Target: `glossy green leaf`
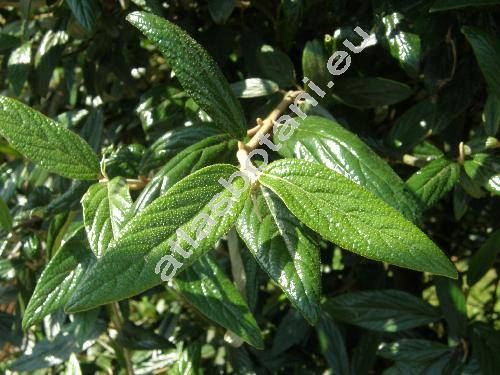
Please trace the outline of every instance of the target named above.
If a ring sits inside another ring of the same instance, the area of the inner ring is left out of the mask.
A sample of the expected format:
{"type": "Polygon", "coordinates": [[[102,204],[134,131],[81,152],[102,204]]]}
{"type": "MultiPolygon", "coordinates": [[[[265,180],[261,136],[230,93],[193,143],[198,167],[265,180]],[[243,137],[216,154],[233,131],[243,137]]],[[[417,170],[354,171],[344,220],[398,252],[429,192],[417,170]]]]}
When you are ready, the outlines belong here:
{"type": "Polygon", "coordinates": [[[448,330],[448,341],[450,345],[458,345],[461,339],[467,336],[467,312],[465,295],[463,293],[460,285],[457,280],[453,280],[439,277],[435,279],[436,290],[439,301],[439,306],[446,320],[448,330]]]}
{"type": "Polygon", "coordinates": [[[324,88],[328,83],[332,77],[327,68],[328,57],[323,46],[323,43],[318,40],[314,40],[306,43],[302,55],[302,65],[303,75],[320,87],[324,88]]]}
{"type": "Polygon", "coordinates": [[[263,339],[257,324],[245,301],[229,278],[210,255],[207,254],[203,256],[175,279],[176,289],[183,295],[186,300],[200,311],[204,315],[208,318],[216,322],[225,328],[235,333],[245,341],[258,348],[263,348],[263,339]]]}
{"type": "Polygon", "coordinates": [[[407,219],[414,222],[418,220],[419,209],[418,202],[407,186],[388,164],[367,146],[359,137],[347,130],[336,122],[314,116],[308,116],[305,120],[295,119],[299,125],[293,134],[283,142],[279,142],[280,134],[274,137],[279,149],[280,154],[286,157],[292,157],[320,163],[349,179],[368,190],[402,213],[407,219]]]}
{"type": "Polygon", "coordinates": [[[378,353],[383,358],[395,361],[403,361],[407,363],[425,363],[433,361],[437,359],[451,350],[450,347],[438,342],[420,339],[404,339],[390,343],[385,343],[380,346],[378,353]]]}
{"type": "Polygon", "coordinates": [[[99,183],[92,185],[82,199],[83,215],[85,227],[91,248],[97,257],[101,257],[105,252],[112,241],[117,240],[123,227],[126,223],[130,208],[132,207],[132,201],[127,184],[124,179],[117,177],[106,183],[99,183]]]}
{"type": "Polygon", "coordinates": [[[418,75],[420,62],[420,51],[421,47],[420,38],[417,34],[407,32],[400,30],[399,24],[403,21],[403,16],[398,13],[393,13],[382,18],[382,22],[385,27],[385,34],[391,55],[399,61],[402,67],[408,74],[410,76],[415,78],[418,75]]]}
{"type": "Polygon", "coordinates": [[[395,332],[409,329],[434,322],[440,319],[439,312],[433,307],[421,299],[402,291],[388,289],[384,290],[356,292],[348,293],[329,299],[324,303],[323,308],[327,312],[335,319],[371,330],[389,332],[395,332]]]}
{"type": "Polygon", "coordinates": [[[237,101],[221,71],[215,63],[198,43],[177,26],[157,16],[143,12],[133,12],[127,16],[127,20],[144,33],[160,50],[165,56],[172,69],[186,91],[207,114],[213,119],[217,126],[238,138],[242,138],[246,133],[246,123],[241,106],[237,101]]]}
{"type": "Polygon", "coordinates": [[[415,226],[408,221],[397,211],[368,191],[341,175],[321,165],[301,160],[286,159],[270,163],[259,177],[260,183],[274,191],[284,202],[287,207],[298,219],[330,241],[346,249],[365,257],[416,270],[456,278],[457,274],[453,265],[433,242],[415,226]]]}
{"type": "Polygon", "coordinates": [[[500,96],[500,77],[498,73],[500,70],[500,40],[485,32],[479,29],[465,26],[461,29],[468,41],[472,46],[479,65],[489,87],[489,88],[494,95],[500,96]]]}
{"type": "Polygon", "coordinates": [[[98,3],[94,0],[65,0],[67,5],[71,10],[75,18],[78,22],[87,32],[91,32],[95,23],[97,16],[98,7],[98,3]]]}
{"type": "Polygon", "coordinates": [[[468,176],[476,183],[482,186],[487,190],[495,194],[500,195],[500,157],[495,155],[485,154],[480,153],[473,156],[473,160],[466,160],[464,164],[464,168],[468,176]]]}
{"type": "Polygon", "coordinates": [[[22,324],[24,329],[41,321],[47,315],[64,306],[71,296],[75,289],[76,285],[81,278],[84,272],[96,260],[90,249],[84,230],[80,230],[63,245],[48,264],[42,273],[38,281],[34,292],[25,311],[22,324]]]}
{"type": "Polygon", "coordinates": [[[13,220],[8,207],[1,196],[0,197],[0,225],[6,232],[10,232],[12,228],[13,220]]]}
{"type": "Polygon", "coordinates": [[[47,97],[49,86],[54,70],[59,63],[62,52],[69,39],[69,35],[64,30],[48,30],[42,38],[34,59],[35,73],[35,87],[40,96],[47,97]]]}
{"type": "Polygon", "coordinates": [[[287,55],[269,45],[263,45],[261,48],[257,56],[259,66],[266,78],[267,78],[275,82],[282,88],[294,87],[296,83],[296,76],[293,63],[287,55]]]}
{"type": "Polygon", "coordinates": [[[16,100],[0,96],[0,134],[18,151],[32,161],[47,170],[68,178],[81,179],[97,179],[100,172],[99,162],[96,155],[85,141],[72,132],[60,126],[54,121],[16,100]]]}
{"type": "Polygon", "coordinates": [[[447,193],[452,190],[456,183],[458,182],[460,174],[460,165],[445,158],[440,158],[433,161],[418,171],[408,179],[407,184],[409,187],[419,199],[424,209],[427,209],[431,207],[447,193]]]}
{"type": "Polygon", "coordinates": [[[146,151],[141,161],[140,170],[144,173],[161,166],[168,162],[172,158],[187,147],[206,138],[220,134],[220,131],[209,126],[197,125],[177,128],[167,132],[153,143],[146,151]]]}
{"type": "Polygon", "coordinates": [[[15,95],[19,95],[24,85],[28,78],[30,67],[32,61],[31,42],[27,42],[22,45],[13,51],[10,56],[8,62],[8,79],[12,87],[13,91],[15,95]]]}
{"type": "Polygon", "coordinates": [[[494,264],[500,251],[500,230],[497,230],[491,234],[490,234],[488,238],[476,252],[472,256],[469,263],[469,269],[467,275],[467,281],[470,287],[471,286],[478,282],[494,264]]]}
{"type": "Polygon", "coordinates": [[[265,188],[261,188],[254,192],[255,196],[253,199],[248,199],[236,225],[239,234],[261,267],[275,283],[279,285],[289,300],[311,324],[315,323],[319,316],[319,304],[321,289],[320,259],[318,246],[309,230],[300,223],[273,192],[265,188]]]}
{"type": "Polygon", "coordinates": [[[334,96],[338,98],[341,102],[349,106],[361,108],[373,108],[381,106],[390,105],[400,102],[410,97],[414,93],[408,85],[395,81],[383,78],[372,77],[341,78],[335,81],[334,89],[334,96]]]}
{"type": "Polygon", "coordinates": [[[327,361],[330,368],[334,374],[345,375],[350,375],[349,364],[349,359],[348,357],[344,338],[338,326],[328,314],[323,313],[316,327],[317,336],[321,352],[327,361]]]}
{"type": "Polygon", "coordinates": [[[77,286],[76,291],[66,308],[69,312],[84,310],[100,305],[130,297],[162,283],[163,280],[168,280],[185,269],[211,248],[219,238],[227,232],[236,220],[242,209],[249,192],[249,186],[239,175],[238,168],[229,165],[219,164],[201,169],[180,181],[130,221],[123,230],[120,239],[112,244],[105,254],[86,274],[77,286]],[[218,180],[223,179],[228,183],[228,190],[218,180]]]}
{"type": "Polygon", "coordinates": [[[500,0],[436,0],[430,10],[430,12],[451,10],[454,9],[459,9],[469,7],[475,7],[493,5],[500,4],[500,0]]]}
{"type": "Polygon", "coordinates": [[[223,23],[227,21],[236,6],[236,0],[208,0],[208,8],[211,16],[215,23],[223,23]]]}
{"type": "Polygon", "coordinates": [[[236,96],[240,98],[253,98],[265,96],[270,95],[278,91],[279,87],[276,83],[272,81],[259,78],[251,78],[236,82],[231,84],[231,88],[236,96]]]}
{"type": "Polygon", "coordinates": [[[154,200],[183,178],[196,171],[204,167],[217,163],[224,163],[234,161],[237,140],[233,140],[227,135],[219,135],[207,138],[187,148],[183,151],[179,153],[168,162],[155,176],[148,184],[138,197],[134,204],[133,211],[134,215],[141,211],[154,200]]]}

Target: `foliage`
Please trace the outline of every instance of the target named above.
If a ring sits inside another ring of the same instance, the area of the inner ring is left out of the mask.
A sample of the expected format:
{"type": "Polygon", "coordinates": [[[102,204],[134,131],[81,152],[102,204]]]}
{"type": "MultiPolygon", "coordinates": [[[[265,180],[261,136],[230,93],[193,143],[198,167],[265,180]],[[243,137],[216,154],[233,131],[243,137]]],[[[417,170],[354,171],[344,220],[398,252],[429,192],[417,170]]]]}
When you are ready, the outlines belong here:
{"type": "Polygon", "coordinates": [[[7,373],[243,373],[428,374],[493,374],[499,371],[500,321],[498,258],[500,247],[500,162],[498,134],[500,125],[500,1],[444,0],[387,1],[261,0],[160,1],[156,0],[23,0],[0,2],[0,371],[7,373]]]}

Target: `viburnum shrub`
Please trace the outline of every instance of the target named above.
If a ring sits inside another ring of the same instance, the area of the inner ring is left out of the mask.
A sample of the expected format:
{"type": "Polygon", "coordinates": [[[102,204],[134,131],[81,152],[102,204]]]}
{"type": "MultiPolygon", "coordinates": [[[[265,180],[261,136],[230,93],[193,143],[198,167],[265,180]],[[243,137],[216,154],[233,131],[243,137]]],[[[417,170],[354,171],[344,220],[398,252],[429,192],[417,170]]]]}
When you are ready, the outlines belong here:
{"type": "Polygon", "coordinates": [[[496,374],[500,369],[500,309],[498,279],[500,164],[497,135],[500,124],[500,41],[498,30],[499,1],[445,0],[423,1],[207,1],[25,1],[0,3],[0,93],[0,180],[0,369],[8,373],[242,373],[427,374],[496,374]]]}

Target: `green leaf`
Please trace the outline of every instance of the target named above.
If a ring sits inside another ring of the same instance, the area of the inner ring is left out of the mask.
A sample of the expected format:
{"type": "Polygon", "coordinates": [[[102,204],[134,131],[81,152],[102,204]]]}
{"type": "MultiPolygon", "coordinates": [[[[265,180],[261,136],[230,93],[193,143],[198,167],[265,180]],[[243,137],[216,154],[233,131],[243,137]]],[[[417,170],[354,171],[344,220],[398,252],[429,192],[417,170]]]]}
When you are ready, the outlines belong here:
{"type": "Polygon", "coordinates": [[[294,345],[298,345],[306,340],[310,327],[300,314],[296,310],[290,309],[281,321],[277,329],[273,342],[271,353],[274,357],[285,352],[294,345]]]}
{"type": "Polygon", "coordinates": [[[381,333],[374,331],[364,331],[358,343],[353,351],[351,363],[351,373],[358,375],[366,375],[370,373],[377,359],[376,355],[381,339],[381,333]]]}
{"type": "Polygon", "coordinates": [[[472,328],[472,344],[473,346],[480,364],[480,373],[486,375],[493,375],[497,374],[500,363],[500,357],[498,354],[500,350],[500,340],[498,331],[483,323],[477,322],[472,328]]]}
{"type": "Polygon", "coordinates": [[[263,45],[258,53],[257,58],[259,66],[265,77],[277,83],[282,88],[294,87],[296,83],[296,76],[294,66],[292,62],[288,56],[282,52],[273,48],[271,45],[263,45]]]}
{"type": "Polygon", "coordinates": [[[81,229],[65,243],[47,265],[40,277],[24,314],[22,325],[24,330],[32,325],[38,323],[47,315],[64,306],[71,296],[75,289],[75,286],[81,278],[84,272],[96,260],[89,247],[85,232],[81,229]]]}
{"type": "Polygon", "coordinates": [[[415,226],[408,221],[397,211],[368,191],[341,175],[321,165],[301,160],[284,159],[273,163],[266,167],[259,177],[260,183],[275,192],[284,202],[288,208],[298,219],[330,241],[346,249],[365,257],[416,270],[456,278],[457,274],[453,265],[433,242],[415,226]]]}
{"type": "Polygon", "coordinates": [[[479,65],[491,92],[493,94],[500,97],[500,76],[498,73],[500,70],[500,40],[485,32],[479,29],[465,26],[461,29],[468,41],[472,46],[479,65]]]}
{"type": "Polygon", "coordinates": [[[229,278],[209,254],[203,256],[175,279],[176,288],[187,300],[191,304],[195,307],[204,315],[208,318],[216,322],[225,328],[235,333],[246,342],[257,348],[263,349],[264,347],[262,336],[259,328],[245,301],[229,278]]]}
{"type": "Polygon", "coordinates": [[[466,337],[467,331],[467,315],[466,300],[459,283],[455,280],[454,280],[439,277],[435,279],[436,290],[439,301],[440,308],[447,322],[448,330],[448,341],[450,346],[459,344],[460,340],[466,337]]]}
{"type": "Polygon", "coordinates": [[[177,26],[157,16],[143,12],[134,12],[127,15],[127,20],[145,34],[161,51],[172,68],[184,89],[213,120],[219,127],[237,138],[243,138],[246,134],[246,123],[241,106],[236,99],[222,73],[216,64],[198,43],[177,26]]]}
{"type": "Polygon", "coordinates": [[[299,125],[291,136],[283,142],[279,142],[279,135],[274,137],[276,143],[283,146],[279,151],[284,157],[294,157],[322,164],[349,179],[368,190],[402,213],[410,221],[417,221],[419,210],[418,202],[407,186],[388,164],[373,151],[359,138],[354,134],[350,132],[336,122],[314,116],[309,116],[305,120],[294,118],[299,125]]]}
{"type": "Polygon", "coordinates": [[[330,368],[334,374],[345,375],[350,375],[349,364],[349,360],[346,349],[344,338],[336,323],[331,318],[328,314],[323,313],[316,328],[319,344],[321,352],[327,361],[330,368]]]}
{"type": "Polygon", "coordinates": [[[450,347],[438,342],[420,339],[403,339],[396,342],[388,343],[383,343],[380,347],[378,353],[383,358],[395,361],[402,361],[409,364],[414,363],[425,363],[432,362],[451,351],[450,347]]]}
{"type": "Polygon", "coordinates": [[[81,137],[86,140],[95,152],[99,152],[101,149],[102,138],[103,134],[104,120],[104,116],[103,112],[101,108],[96,108],[91,111],[84,124],[80,133],[81,137]]]}
{"type": "Polygon", "coordinates": [[[208,8],[211,16],[215,23],[225,23],[229,18],[236,6],[236,0],[208,0],[208,8]]]}
{"type": "Polygon", "coordinates": [[[282,290],[291,302],[311,324],[315,324],[319,316],[321,285],[320,258],[318,246],[312,235],[290,212],[277,196],[268,189],[261,188],[255,192],[255,199],[248,199],[236,225],[239,234],[261,267],[282,290]]]}
{"type": "Polygon", "coordinates": [[[68,6],[71,10],[75,18],[78,22],[87,32],[91,32],[94,26],[97,17],[98,5],[95,0],[65,0],[68,6]]]}
{"type": "Polygon", "coordinates": [[[371,77],[355,78],[341,78],[335,82],[334,90],[334,94],[340,101],[349,106],[361,108],[373,108],[381,106],[390,105],[400,102],[410,97],[414,93],[408,85],[395,81],[383,78],[371,77]]]}
{"type": "Polygon", "coordinates": [[[259,78],[251,78],[236,82],[231,84],[231,88],[236,96],[240,98],[253,98],[265,96],[270,95],[278,91],[279,87],[276,83],[272,81],[259,78]]]}
{"type": "Polygon", "coordinates": [[[439,312],[434,308],[421,299],[402,291],[388,289],[383,290],[356,292],[343,294],[333,298],[329,299],[324,303],[323,308],[326,311],[335,319],[371,330],[387,332],[395,332],[409,329],[428,324],[436,321],[440,319],[439,312]]]}
{"type": "Polygon", "coordinates": [[[433,5],[430,10],[430,12],[451,10],[454,9],[459,9],[469,7],[473,7],[486,6],[491,5],[500,4],[500,0],[437,0],[433,5]]]}
{"type": "Polygon", "coordinates": [[[485,105],[483,114],[485,123],[485,131],[486,135],[491,136],[495,136],[498,132],[500,128],[500,100],[497,95],[489,94],[485,105]]]}
{"type": "Polygon", "coordinates": [[[126,321],[119,334],[117,340],[120,345],[135,350],[144,350],[167,349],[174,347],[174,344],[169,341],[165,338],[155,333],[152,329],[148,329],[142,326],[138,326],[131,322],[126,321]]]}
{"type": "Polygon", "coordinates": [[[236,140],[232,140],[228,135],[220,135],[207,138],[187,148],[183,151],[179,153],[168,162],[155,176],[148,184],[138,197],[134,204],[133,211],[134,215],[141,211],[154,200],[183,178],[196,171],[204,167],[217,163],[231,162],[235,155],[235,150],[237,149],[236,140]]]}
{"type": "Polygon", "coordinates": [[[209,126],[197,125],[178,128],[167,132],[153,143],[146,151],[141,161],[140,170],[144,173],[164,165],[169,160],[187,147],[204,139],[210,137],[220,134],[220,131],[209,126]]]}
{"type": "Polygon", "coordinates": [[[471,286],[478,282],[487,272],[491,268],[493,267],[497,257],[500,252],[500,229],[492,233],[480,248],[472,256],[469,263],[469,269],[467,275],[467,281],[470,287],[471,286]]]}
{"type": "Polygon", "coordinates": [[[99,183],[92,185],[82,199],[83,215],[85,227],[89,241],[92,250],[98,258],[104,254],[111,242],[118,239],[121,231],[127,220],[128,212],[132,206],[132,201],[127,184],[124,179],[117,177],[106,183],[99,183]]]}
{"type": "Polygon", "coordinates": [[[52,120],[18,101],[7,97],[0,96],[0,134],[18,151],[32,161],[47,170],[68,178],[81,179],[97,179],[100,170],[98,158],[86,142],[74,133],[60,126],[52,120]]]}
{"type": "Polygon", "coordinates": [[[123,230],[120,239],[112,244],[105,254],[86,274],[66,308],[70,312],[84,310],[100,305],[130,297],[162,283],[163,280],[168,280],[188,267],[202,255],[213,247],[216,241],[229,230],[236,220],[242,209],[249,192],[249,184],[243,181],[237,168],[229,165],[219,164],[201,169],[180,181],[131,220],[123,230]],[[229,183],[227,189],[218,181],[222,179],[229,183]]]}
{"type": "Polygon", "coordinates": [[[464,168],[468,176],[476,183],[482,186],[487,190],[495,194],[500,195],[500,156],[485,154],[480,153],[473,156],[473,160],[466,160],[464,164],[464,168]]]}
{"type": "Polygon", "coordinates": [[[13,220],[8,207],[2,197],[0,197],[0,225],[6,232],[10,232],[12,228],[13,220]]]}
{"type": "Polygon", "coordinates": [[[32,61],[31,42],[27,42],[22,45],[13,51],[10,56],[8,62],[8,79],[12,87],[13,91],[15,95],[19,95],[24,85],[28,78],[30,67],[32,61]]]}
{"type": "Polygon", "coordinates": [[[320,87],[325,87],[331,79],[331,75],[327,68],[328,57],[323,46],[323,43],[318,40],[314,40],[306,43],[302,55],[302,65],[303,75],[320,87]]]}
{"type": "Polygon", "coordinates": [[[407,184],[409,187],[419,199],[424,209],[427,209],[431,207],[447,193],[452,190],[455,185],[458,181],[460,176],[460,165],[447,159],[442,157],[433,161],[418,171],[408,179],[407,184]]]}
{"type": "Polygon", "coordinates": [[[57,214],[63,212],[67,212],[75,209],[79,207],[81,198],[92,184],[92,181],[83,181],[75,180],[68,189],[56,198],[50,202],[45,211],[45,217],[49,217],[57,214]]]}
{"type": "Polygon", "coordinates": [[[417,34],[401,31],[399,24],[403,21],[403,16],[398,13],[393,13],[382,18],[382,22],[385,27],[385,35],[388,42],[391,55],[395,58],[399,60],[401,67],[407,72],[409,76],[414,78],[418,76],[420,61],[420,38],[417,34]]]}

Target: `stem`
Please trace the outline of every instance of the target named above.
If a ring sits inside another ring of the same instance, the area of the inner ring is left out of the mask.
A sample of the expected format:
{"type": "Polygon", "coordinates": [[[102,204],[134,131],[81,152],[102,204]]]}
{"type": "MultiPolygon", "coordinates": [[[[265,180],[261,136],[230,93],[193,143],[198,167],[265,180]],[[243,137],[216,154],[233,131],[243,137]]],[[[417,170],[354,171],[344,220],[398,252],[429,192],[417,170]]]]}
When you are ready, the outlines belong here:
{"type": "MultiPolygon", "coordinates": [[[[125,321],[121,312],[118,302],[113,302],[109,304],[111,312],[111,319],[115,327],[118,331],[122,331],[125,321]]],[[[129,350],[123,347],[120,347],[122,352],[123,357],[125,361],[127,375],[134,375],[133,367],[129,350]]],[[[115,344],[119,347],[117,343],[115,344]]]]}

